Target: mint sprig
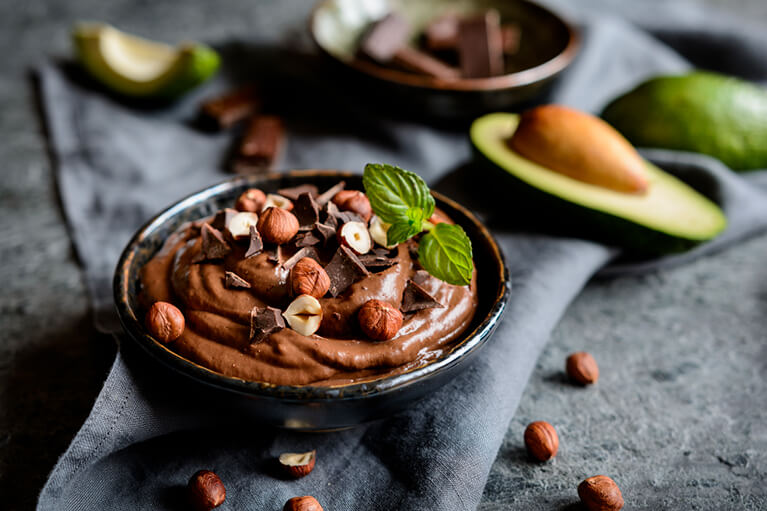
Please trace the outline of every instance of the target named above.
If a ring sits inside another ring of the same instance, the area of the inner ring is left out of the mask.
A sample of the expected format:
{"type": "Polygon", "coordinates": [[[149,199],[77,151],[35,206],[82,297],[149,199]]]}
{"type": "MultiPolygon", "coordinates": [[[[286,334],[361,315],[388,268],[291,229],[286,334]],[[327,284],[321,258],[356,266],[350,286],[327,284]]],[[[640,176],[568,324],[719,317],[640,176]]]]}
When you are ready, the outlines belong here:
{"type": "Polygon", "coordinates": [[[448,283],[456,285],[469,285],[473,272],[472,247],[469,238],[460,226],[445,223],[431,224],[428,220],[433,214],[435,206],[434,199],[424,181],[416,174],[388,164],[367,164],[363,176],[363,184],[374,213],[384,222],[390,224],[387,234],[387,243],[394,246],[426,230],[430,231],[421,238],[418,255],[421,266],[432,275],[448,283]]]}

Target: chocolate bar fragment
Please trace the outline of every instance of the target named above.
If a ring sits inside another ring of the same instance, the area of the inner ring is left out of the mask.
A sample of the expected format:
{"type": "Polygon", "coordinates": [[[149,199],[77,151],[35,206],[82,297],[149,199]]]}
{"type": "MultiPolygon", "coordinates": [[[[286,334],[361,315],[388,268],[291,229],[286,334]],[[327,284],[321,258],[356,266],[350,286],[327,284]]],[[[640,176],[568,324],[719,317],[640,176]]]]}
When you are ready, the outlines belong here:
{"type": "Polygon", "coordinates": [[[237,288],[246,289],[251,288],[250,283],[245,280],[235,273],[230,271],[225,271],[225,287],[229,289],[233,289],[237,288]]]}
{"type": "Polygon", "coordinates": [[[374,272],[382,271],[398,263],[399,262],[395,259],[371,253],[359,256],[360,261],[362,262],[369,271],[374,272]]]}
{"type": "Polygon", "coordinates": [[[207,100],[201,105],[199,116],[200,125],[205,129],[216,130],[226,129],[254,114],[260,109],[262,102],[255,85],[248,85],[229,92],[221,96],[207,100]]]}
{"type": "Polygon", "coordinates": [[[261,237],[255,226],[251,225],[249,228],[250,239],[249,240],[249,246],[244,256],[245,259],[252,257],[261,253],[263,249],[263,242],[261,237]]]}
{"type": "Polygon", "coordinates": [[[304,232],[296,235],[295,240],[295,244],[297,248],[310,247],[319,244],[322,240],[313,232],[304,232]]]}
{"type": "Polygon", "coordinates": [[[412,280],[409,280],[403,293],[401,311],[405,313],[414,312],[421,310],[432,308],[444,308],[444,306],[439,302],[423,288],[412,280]]]}
{"type": "Polygon", "coordinates": [[[317,252],[314,248],[310,247],[305,247],[300,249],[296,252],[281,265],[288,270],[292,269],[298,261],[304,258],[308,257],[315,260],[315,261],[319,262],[319,256],[317,252]]]}
{"type": "Polygon", "coordinates": [[[516,24],[508,23],[501,26],[502,45],[503,53],[506,55],[511,55],[516,54],[519,50],[521,35],[521,28],[516,24]]]}
{"type": "Polygon", "coordinates": [[[481,15],[463,19],[459,23],[459,36],[458,47],[460,64],[463,76],[467,78],[480,78],[500,75],[504,72],[503,49],[500,22],[500,17],[497,11],[490,10],[481,15]]]}
{"type": "Polygon", "coordinates": [[[231,251],[231,247],[227,243],[224,238],[222,233],[217,229],[213,228],[210,224],[204,224],[201,229],[201,251],[197,254],[193,260],[195,263],[212,260],[222,259],[231,251]]]}
{"type": "Polygon", "coordinates": [[[341,181],[335,185],[324,192],[315,199],[317,203],[320,207],[324,207],[338,192],[342,191],[345,187],[345,181],[341,181]]]}
{"type": "Polygon", "coordinates": [[[294,187],[279,189],[277,193],[282,196],[291,200],[292,201],[296,201],[302,193],[308,193],[314,197],[317,197],[319,192],[317,186],[310,184],[305,184],[294,187]]]}
{"type": "Polygon", "coordinates": [[[325,268],[331,282],[329,291],[332,297],[336,297],[343,292],[357,280],[362,277],[369,275],[370,273],[356,255],[347,246],[341,246],[325,268]]]}
{"type": "Polygon", "coordinates": [[[264,173],[270,170],[281,149],[284,137],[284,127],[283,122],[279,117],[268,115],[257,115],[251,119],[245,134],[240,143],[233,166],[234,171],[241,174],[257,174],[264,173]]]}
{"type": "Polygon", "coordinates": [[[425,46],[432,51],[453,50],[457,48],[459,35],[459,16],[449,13],[438,17],[428,24],[425,30],[425,46]]]}
{"type": "Polygon", "coordinates": [[[406,46],[399,49],[392,58],[392,63],[406,70],[425,75],[448,80],[459,78],[460,74],[458,70],[423,52],[409,46],[406,46]]]}
{"type": "Polygon", "coordinates": [[[393,12],[373,24],[363,37],[360,44],[360,52],[364,55],[380,63],[386,63],[390,61],[398,50],[407,44],[410,31],[410,26],[406,19],[400,14],[393,12]]]}
{"type": "Polygon", "coordinates": [[[230,208],[225,208],[225,209],[218,211],[210,223],[211,226],[221,231],[224,231],[229,223],[229,222],[233,216],[239,213],[236,209],[230,208]]]}
{"type": "Polygon", "coordinates": [[[313,196],[308,191],[300,194],[294,202],[293,214],[295,215],[299,222],[300,227],[309,230],[319,221],[319,208],[313,196]]]}
{"type": "Polygon", "coordinates": [[[285,323],[280,310],[276,308],[270,307],[263,308],[255,307],[251,310],[250,323],[250,329],[249,342],[253,344],[261,342],[266,339],[269,335],[285,328],[285,323]]]}

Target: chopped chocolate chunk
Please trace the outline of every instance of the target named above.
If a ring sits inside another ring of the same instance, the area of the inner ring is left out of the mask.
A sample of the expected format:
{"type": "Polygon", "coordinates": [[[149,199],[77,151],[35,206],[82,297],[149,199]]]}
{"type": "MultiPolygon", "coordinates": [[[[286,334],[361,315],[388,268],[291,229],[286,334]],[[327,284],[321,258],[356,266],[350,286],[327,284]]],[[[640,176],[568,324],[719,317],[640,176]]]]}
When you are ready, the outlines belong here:
{"type": "Polygon", "coordinates": [[[263,242],[261,237],[255,226],[250,225],[249,229],[250,237],[249,246],[244,256],[246,258],[252,257],[261,253],[263,249],[263,242]]]}
{"type": "Polygon", "coordinates": [[[317,186],[309,184],[305,184],[294,187],[279,189],[277,193],[293,201],[296,201],[302,193],[308,193],[314,197],[317,197],[319,193],[317,186]]]}
{"type": "Polygon", "coordinates": [[[391,258],[395,256],[397,252],[396,248],[391,249],[384,247],[377,247],[373,249],[373,253],[378,256],[391,258]]]}
{"type": "Polygon", "coordinates": [[[336,252],[331,260],[325,268],[331,282],[329,291],[332,296],[335,297],[342,293],[359,278],[369,275],[370,273],[356,255],[347,246],[341,246],[336,252]]]}
{"type": "Polygon", "coordinates": [[[210,223],[211,226],[221,231],[225,231],[224,230],[233,216],[239,213],[236,209],[230,208],[226,208],[217,212],[213,219],[210,223]]]}
{"type": "Polygon", "coordinates": [[[420,310],[432,308],[444,308],[444,306],[440,303],[423,288],[412,280],[409,280],[403,293],[401,311],[405,313],[418,311],[420,310]]]}
{"type": "Polygon", "coordinates": [[[345,188],[345,181],[341,181],[335,185],[324,192],[316,198],[316,201],[319,206],[322,207],[329,203],[334,196],[345,188]]]}
{"type": "Polygon", "coordinates": [[[337,228],[327,224],[323,223],[318,223],[314,226],[317,232],[323,240],[323,245],[327,245],[328,242],[336,236],[337,228]]]}
{"type": "Polygon", "coordinates": [[[255,307],[251,310],[250,333],[249,340],[251,344],[262,342],[269,335],[285,328],[285,323],[280,310],[276,308],[270,307],[263,308],[255,307]]]}
{"type": "Polygon", "coordinates": [[[204,224],[201,229],[201,252],[195,257],[194,262],[199,262],[224,258],[231,250],[220,231],[209,224],[204,224]]]}
{"type": "Polygon", "coordinates": [[[498,12],[494,10],[490,10],[481,15],[463,19],[459,22],[459,58],[463,76],[470,78],[479,78],[499,75],[503,73],[504,68],[502,38],[500,26],[500,18],[498,12]]]}
{"type": "Polygon", "coordinates": [[[430,277],[430,274],[425,270],[419,270],[417,271],[416,271],[412,279],[415,283],[419,285],[423,285],[430,277]]]}
{"type": "Polygon", "coordinates": [[[453,13],[447,13],[431,21],[425,30],[425,41],[426,47],[433,51],[448,50],[454,50],[458,44],[459,17],[453,13]]]}
{"type": "Polygon", "coordinates": [[[518,52],[521,38],[521,30],[519,25],[511,23],[501,25],[502,50],[505,55],[512,55],[518,52]]]}
{"type": "Polygon", "coordinates": [[[293,214],[295,215],[299,222],[300,227],[310,228],[319,221],[319,207],[311,193],[307,192],[302,192],[294,201],[294,205],[293,214]]]}
{"type": "Polygon", "coordinates": [[[306,257],[311,258],[319,262],[319,257],[316,250],[311,247],[305,247],[300,249],[289,258],[282,264],[283,267],[289,270],[300,260],[306,257]]]}
{"type": "Polygon", "coordinates": [[[325,207],[325,211],[327,215],[326,222],[327,224],[331,225],[335,224],[336,226],[349,222],[360,222],[367,224],[359,215],[350,211],[340,211],[335,203],[331,202],[328,202],[325,207]]]}
{"type": "Polygon", "coordinates": [[[268,248],[264,249],[267,254],[267,260],[274,263],[279,264],[282,258],[282,252],[281,245],[273,245],[268,248]]]}
{"type": "Polygon", "coordinates": [[[237,173],[250,174],[264,173],[270,169],[277,157],[283,143],[284,128],[282,120],[276,116],[258,115],[251,119],[246,132],[239,145],[234,165],[234,169],[237,173]]]}
{"type": "Polygon", "coordinates": [[[408,71],[446,80],[456,79],[460,77],[459,70],[446,64],[440,60],[435,58],[428,54],[406,45],[396,52],[392,59],[392,63],[408,71]]]}
{"type": "Polygon", "coordinates": [[[403,16],[396,12],[392,12],[383,18],[373,24],[363,37],[360,44],[360,52],[370,58],[381,63],[385,63],[389,61],[399,49],[407,43],[410,31],[410,27],[408,22],[403,16]]]}
{"type": "Polygon", "coordinates": [[[322,241],[319,237],[312,232],[304,232],[298,234],[295,238],[296,247],[300,248],[304,247],[308,247],[316,245],[322,241]]]}
{"type": "Polygon", "coordinates": [[[225,129],[245,119],[259,110],[261,105],[261,100],[255,86],[249,85],[238,88],[223,95],[205,101],[200,107],[200,123],[204,129],[225,129]]]}
{"type": "Polygon", "coordinates": [[[229,289],[237,288],[241,288],[246,289],[251,288],[250,283],[245,280],[235,273],[230,271],[225,271],[225,287],[229,289]]]}
{"type": "Polygon", "coordinates": [[[359,256],[360,261],[364,264],[367,269],[371,271],[382,270],[390,267],[399,262],[395,259],[389,258],[385,256],[381,256],[376,254],[365,254],[359,256]]]}

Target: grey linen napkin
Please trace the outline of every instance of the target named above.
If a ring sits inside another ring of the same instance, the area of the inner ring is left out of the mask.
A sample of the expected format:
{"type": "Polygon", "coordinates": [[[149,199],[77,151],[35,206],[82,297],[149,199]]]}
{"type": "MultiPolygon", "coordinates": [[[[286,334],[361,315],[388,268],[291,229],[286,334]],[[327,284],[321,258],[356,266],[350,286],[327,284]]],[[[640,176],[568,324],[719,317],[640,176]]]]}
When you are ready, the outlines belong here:
{"type": "MultiPolygon", "coordinates": [[[[293,112],[288,121],[289,143],[281,168],[338,168],[360,170],[367,161],[391,162],[420,173],[437,188],[479,211],[503,247],[513,280],[513,292],[503,322],[473,364],[443,388],[405,412],[385,420],[337,433],[301,434],[263,429],[249,420],[247,411],[225,396],[210,393],[164,371],[124,342],[88,419],[54,469],[39,498],[38,509],[183,509],[180,492],[189,475],[202,467],[217,470],[229,492],[224,509],[279,509],[290,496],[312,494],[329,510],[364,509],[424,509],[469,510],[477,507],[491,466],[536,359],[563,311],[589,278],[617,254],[616,250],[596,243],[525,231],[502,211],[478,199],[488,182],[470,164],[470,147],[464,130],[452,131],[394,119],[374,120],[371,113],[345,107],[317,82],[318,96],[337,110],[293,112]],[[312,475],[297,481],[284,481],[274,471],[274,458],[282,452],[318,449],[318,462],[312,475]]],[[[137,227],[158,210],[184,195],[226,177],[218,169],[230,136],[202,134],[187,126],[199,98],[226,87],[235,77],[225,76],[167,110],[132,108],[87,87],[64,66],[46,65],[40,70],[42,95],[64,208],[88,284],[100,329],[116,332],[111,299],[110,278],[119,252],[137,227]]],[[[552,100],[597,112],[611,97],[653,74],[686,70],[690,65],[670,48],[620,20],[600,19],[587,24],[583,52],[570,72],[553,93],[552,100]]],[[[767,195],[748,181],[765,181],[764,172],[738,177],[716,161],[702,156],[656,150],[645,153],[663,168],[681,175],[722,203],[731,222],[727,231],[716,241],[685,255],[645,262],[625,261],[606,267],[606,273],[642,271],[685,260],[727,245],[767,225],[767,195]]],[[[254,52],[266,54],[280,49],[250,49],[234,45],[235,65],[254,52]]]]}

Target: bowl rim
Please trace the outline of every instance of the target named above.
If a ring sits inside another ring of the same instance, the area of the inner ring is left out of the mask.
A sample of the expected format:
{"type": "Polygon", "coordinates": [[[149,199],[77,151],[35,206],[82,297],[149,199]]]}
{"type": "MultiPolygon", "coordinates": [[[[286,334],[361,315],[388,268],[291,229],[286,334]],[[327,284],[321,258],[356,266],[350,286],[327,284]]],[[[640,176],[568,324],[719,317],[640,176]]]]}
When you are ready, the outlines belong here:
{"type": "Polygon", "coordinates": [[[369,76],[401,85],[439,91],[461,91],[466,92],[493,91],[521,87],[544,81],[556,75],[570,65],[580,49],[581,39],[580,33],[573,23],[550,8],[530,0],[516,0],[530,8],[537,9],[550,15],[564,26],[568,34],[568,43],[562,51],[549,60],[530,68],[497,76],[481,78],[461,78],[449,80],[388,68],[356,57],[349,61],[339,58],[323,46],[318,39],[314,29],[320,9],[334,0],[319,0],[313,7],[308,20],[309,32],[314,43],[322,53],[337,62],[369,76]]]}
{"type": "Polygon", "coordinates": [[[456,209],[468,219],[488,241],[492,258],[499,263],[498,281],[492,306],[483,320],[470,332],[461,335],[463,340],[434,361],[402,373],[364,382],[333,386],[295,385],[280,385],[246,380],[221,374],[181,356],[149,335],[129,302],[129,282],[132,278],[129,270],[141,242],[172,217],[190,207],[232,189],[287,177],[310,178],[316,176],[346,178],[360,178],[360,173],[327,169],[302,169],[256,176],[240,176],[228,179],[190,194],[162,210],[142,225],[131,238],[122,252],[116,266],[113,283],[113,296],[121,325],[129,337],[161,362],[197,381],[233,392],[250,396],[302,403],[332,400],[350,400],[389,393],[414,384],[432,375],[449,369],[463,361],[485,343],[497,325],[506,307],[511,287],[509,272],[502,252],[497,242],[488,229],[467,209],[438,192],[432,191],[436,199],[456,209]]]}

